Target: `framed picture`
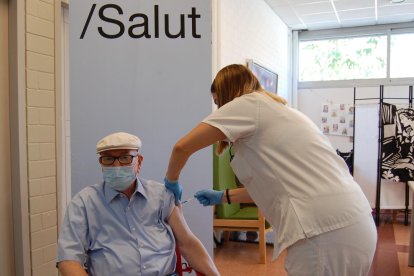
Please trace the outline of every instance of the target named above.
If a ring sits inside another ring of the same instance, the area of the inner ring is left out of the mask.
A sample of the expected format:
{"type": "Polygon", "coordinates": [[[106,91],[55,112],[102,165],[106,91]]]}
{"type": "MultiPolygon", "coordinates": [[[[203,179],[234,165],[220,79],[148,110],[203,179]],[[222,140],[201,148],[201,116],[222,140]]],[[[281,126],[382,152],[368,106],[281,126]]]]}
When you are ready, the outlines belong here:
{"type": "Polygon", "coordinates": [[[255,62],[251,59],[247,59],[247,66],[253,73],[258,79],[264,89],[270,92],[277,93],[278,78],[278,74],[255,62]]]}

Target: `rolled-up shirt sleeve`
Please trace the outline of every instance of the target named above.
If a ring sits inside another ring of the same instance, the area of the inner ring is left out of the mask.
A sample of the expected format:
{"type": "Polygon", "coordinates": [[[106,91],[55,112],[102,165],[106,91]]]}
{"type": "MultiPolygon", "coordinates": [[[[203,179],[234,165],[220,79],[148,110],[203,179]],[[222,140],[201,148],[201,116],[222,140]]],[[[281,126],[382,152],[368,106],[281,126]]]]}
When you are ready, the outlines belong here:
{"type": "Polygon", "coordinates": [[[76,195],[67,208],[65,216],[59,236],[58,241],[58,250],[57,263],[67,260],[77,261],[83,266],[86,261],[86,256],[88,245],[88,233],[87,220],[85,208],[82,198],[76,195]]]}
{"type": "Polygon", "coordinates": [[[175,198],[173,194],[168,190],[166,190],[163,196],[162,207],[162,219],[163,221],[167,221],[172,212],[175,207],[175,198]]]}

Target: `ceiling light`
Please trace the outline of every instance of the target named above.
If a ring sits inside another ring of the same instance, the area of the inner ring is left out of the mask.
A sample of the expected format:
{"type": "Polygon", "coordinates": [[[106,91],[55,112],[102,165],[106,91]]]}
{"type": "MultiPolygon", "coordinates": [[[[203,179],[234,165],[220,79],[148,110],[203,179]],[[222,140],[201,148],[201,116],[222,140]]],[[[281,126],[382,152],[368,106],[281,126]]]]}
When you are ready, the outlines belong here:
{"type": "Polygon", "coordinates": [[[390,0],[390,3],[394,3],[393,4],[405,2],[405,0],[390,0]]]}

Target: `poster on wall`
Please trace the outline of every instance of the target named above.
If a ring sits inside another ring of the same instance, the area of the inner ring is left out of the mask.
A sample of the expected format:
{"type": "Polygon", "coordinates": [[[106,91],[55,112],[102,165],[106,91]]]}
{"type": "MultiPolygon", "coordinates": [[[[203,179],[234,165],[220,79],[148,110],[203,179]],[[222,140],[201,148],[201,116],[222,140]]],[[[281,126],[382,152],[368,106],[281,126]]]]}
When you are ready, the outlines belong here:
{"type": "Polygon", "coordinates": [[[349,104],[341,104],[323,103],[321,107],[321,119],[320,126],[323,133],[327,135],[352,136],[353,136],[354,118],[354,106],[349,104]]]}
{"type": "Polygon", "coordinates": [[[270,92],[276,93],[277,95],[278,79],[278,74],[259,64],[251,59],[247,59],[247,65],[248,67],[253,73],[257,78],[264,89],[270,92]]]}

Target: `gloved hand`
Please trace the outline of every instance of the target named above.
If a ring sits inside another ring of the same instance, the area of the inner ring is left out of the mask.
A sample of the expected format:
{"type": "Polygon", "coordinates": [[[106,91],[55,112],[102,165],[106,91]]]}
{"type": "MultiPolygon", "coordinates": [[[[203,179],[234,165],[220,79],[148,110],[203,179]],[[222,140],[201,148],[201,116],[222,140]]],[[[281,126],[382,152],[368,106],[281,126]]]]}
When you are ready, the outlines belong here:
{"type": "Polygon", "coordinates": [[[164,183],[167,189],[171,191],[174,194],[175,198],[175,205],[177,206],[182,197],[183,188],[182,187],[178,182],[179,181],[172,181],[170,182],[165,176],[164,181],[164,183]]]}
{"type": "Polygon", "coordinates": [[[201,204],[204,206],[215,205],[221,204],[222,202],[222,198],[224,191],[217,191],[210,189],[205,189],[197,192],[196,192],[194,196],[199,202],[201,204]]]}

